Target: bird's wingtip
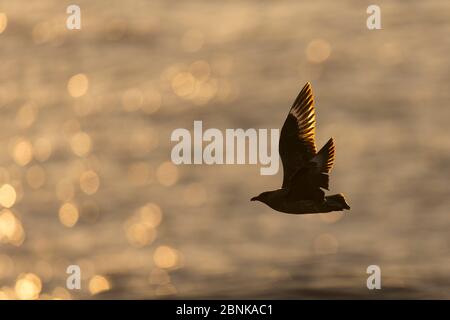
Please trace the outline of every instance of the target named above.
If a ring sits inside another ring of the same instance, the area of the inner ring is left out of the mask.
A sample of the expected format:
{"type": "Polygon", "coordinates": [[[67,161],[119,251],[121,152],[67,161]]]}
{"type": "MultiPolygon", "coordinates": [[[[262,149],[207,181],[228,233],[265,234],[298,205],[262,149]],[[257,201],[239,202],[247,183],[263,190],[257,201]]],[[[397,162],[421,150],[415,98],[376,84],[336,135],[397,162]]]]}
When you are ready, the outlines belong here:
{"type": "Polygon", "coordinates": [[[343,194],[341,194],[341,195],[343,199],[343,205],[344,209],[349,210],[351,209],[345,198],[343,194]]]}

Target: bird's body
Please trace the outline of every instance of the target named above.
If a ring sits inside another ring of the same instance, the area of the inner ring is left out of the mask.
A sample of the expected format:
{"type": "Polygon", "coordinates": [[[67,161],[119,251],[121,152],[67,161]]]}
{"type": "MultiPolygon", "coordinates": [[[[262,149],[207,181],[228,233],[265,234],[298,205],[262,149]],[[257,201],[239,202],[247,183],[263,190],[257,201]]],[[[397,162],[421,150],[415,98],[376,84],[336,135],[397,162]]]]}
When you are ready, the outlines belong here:
{"type": "Polygon", "coordinates": [[[263,202],[273,209],[280,212],[292,214],[326,213],[327,212],[338,211],[351,208],[346,203],[344,197],[340,194],[329,196],[325,196],[324,201],[317,201],[305,199],[300,199],[298,200],[290,198],[288,189],[279,189],[267,192],[267,201],[261,201],[263,202]]]}
{"type": "Polygon", "coordinates": [[[333,165],[335,148],[332,137],[317,153],[315,143],[315,112],[311,85],[307,83],[300,92],[291,109],[281,131],[279,150],[283,165],[284,174],[282,188],[277,190],[263,192],[258,196],[251,199],[263,202],[273,209],[281,212],[295,214],[319,213],[323,212],[340,211],[350,208],[341,194],[326,196],[322,188],[329,190],[329,173],[333,165]]]}

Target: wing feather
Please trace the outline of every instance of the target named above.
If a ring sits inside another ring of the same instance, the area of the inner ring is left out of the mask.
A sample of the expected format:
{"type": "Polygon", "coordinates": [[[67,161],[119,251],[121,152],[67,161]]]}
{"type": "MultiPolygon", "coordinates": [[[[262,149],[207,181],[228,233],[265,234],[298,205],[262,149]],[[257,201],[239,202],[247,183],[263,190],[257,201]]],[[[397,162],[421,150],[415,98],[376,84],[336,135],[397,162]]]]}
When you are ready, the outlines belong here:
{"type": "Polygon", "coordinates": [[[331,170],[333,166],[335,157],[335,147],[333,138],[330,138],[328,141],[321,149],[317,154],[317,155],[313,157],[311,161],[316,163],[316,167],[318,168],[319,172],[329,173],[331,170]]]}

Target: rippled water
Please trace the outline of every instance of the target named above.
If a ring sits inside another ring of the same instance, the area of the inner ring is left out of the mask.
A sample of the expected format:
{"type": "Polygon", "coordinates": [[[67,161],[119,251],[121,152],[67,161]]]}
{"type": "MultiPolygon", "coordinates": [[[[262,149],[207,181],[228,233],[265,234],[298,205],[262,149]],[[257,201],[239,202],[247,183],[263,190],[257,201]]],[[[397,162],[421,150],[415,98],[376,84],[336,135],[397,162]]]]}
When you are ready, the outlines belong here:
{"type": "Polygon", "coordinates": [[[411,1],[406,4],[378,1],[382,11],[382,30],[370,31],[366,29],[366,4],[356,1],[262,2],[160,1],[78,1],[82,12],[82,30],[65,30],[66,3],[48,0],[30,3],[11,1],[0,4],[0,112],[0,140],[4,146],[0,158],[0,268],[0,297],[7,298],[247,298],[449,298],[450,236],[449,197],[450,151],[449,115],[449,4],[445,1],[411,1]],[[321,146],[333,135],[337,146],[336,161],[331,180],[331,192],[344,192],[352,209],[347,213],[299,216],[276,213],[261,204],[248,201],[253,195],[280,186],[282,175],[261,176],[256,165],[209,166],[205,165],[175,166],[170,163],[170,133],[178,127],[192,130],[193,120],[202,120],[205,128],[280,128],[294,98],[306,81],[311,81],[316,95],[317,141],[321,146]],[[80,265],[82,278],[81,291],[65,289],[68,265],[80,265]],[[382,272],[382,290],[368,291],[366,267],[379,264],[382,272]]]}

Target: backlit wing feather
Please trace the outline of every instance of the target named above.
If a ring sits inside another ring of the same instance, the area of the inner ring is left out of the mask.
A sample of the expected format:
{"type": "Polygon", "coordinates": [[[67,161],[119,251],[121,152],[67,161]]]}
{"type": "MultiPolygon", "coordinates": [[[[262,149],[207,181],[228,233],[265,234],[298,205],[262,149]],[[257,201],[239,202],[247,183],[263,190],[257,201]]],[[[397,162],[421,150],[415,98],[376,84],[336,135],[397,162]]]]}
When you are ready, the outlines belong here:
{"type": "Polygon", "coordinates": [[[316,155],[315,134],[315,119],[314,100],[311,86],[309,82],[304,86],[294,102],[286,119],[281,131],[279,146],[279,151],[283,166],[284,173],[283,180],[283,188],[287,186],[291,177],[303,166],[316,155]]]}

